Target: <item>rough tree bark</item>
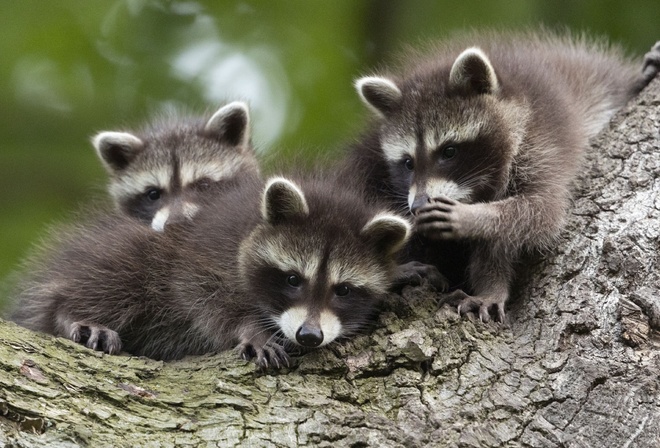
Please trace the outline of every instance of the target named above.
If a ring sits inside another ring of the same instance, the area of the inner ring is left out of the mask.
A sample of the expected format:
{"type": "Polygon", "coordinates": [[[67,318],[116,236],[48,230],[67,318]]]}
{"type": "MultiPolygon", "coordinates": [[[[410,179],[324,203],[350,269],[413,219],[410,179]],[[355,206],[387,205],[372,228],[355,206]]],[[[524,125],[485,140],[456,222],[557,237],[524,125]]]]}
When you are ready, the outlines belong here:
{"type": "Polygon", "coordinates": [[[438,296],[424,288],[406,288],[401,296],[391,296],[373,334],[303,356],[290,371],[262,373],[228,353],[167,363],[126,356],[102,356],[63,339],[31,333],[10,323],[0,323],[0,446],[297,446],[410,447],[415,446],[660,447],[660,279],[658,253],[660,242],[660,84],[659,78],[617,117],[595,144],[566,230],[556,251],[523,270],[510,305],[508,325],[499,327],[457,317],[453,311],[437,305],[438,296]]]}

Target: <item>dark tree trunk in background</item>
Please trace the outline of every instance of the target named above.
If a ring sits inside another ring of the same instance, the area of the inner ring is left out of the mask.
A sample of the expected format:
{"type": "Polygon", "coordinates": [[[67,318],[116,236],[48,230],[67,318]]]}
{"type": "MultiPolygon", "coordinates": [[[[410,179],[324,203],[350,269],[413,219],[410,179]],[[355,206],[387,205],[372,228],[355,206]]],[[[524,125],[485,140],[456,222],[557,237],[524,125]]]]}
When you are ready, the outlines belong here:
{"type": "Polygon", "coordinates": [[[518,281],[509,311],[509,325],[504,328],[458,319],[452,310],[437,307],[437,297],[424,288],[406,289],[402,297],[391,296],[373,334],[306,355],[290,371],[264,375],[229,353],[165,364],[141,358],[101,356],[65,340],[34,334],[8,323],[0,323],[0,446],[270,446],[344,446],[377,447],[412,446],[660,447],[660,259],[660,80],[656,80],[621,114],[595,143],[568,225],[555,252],[526,270],[518,281]]]}

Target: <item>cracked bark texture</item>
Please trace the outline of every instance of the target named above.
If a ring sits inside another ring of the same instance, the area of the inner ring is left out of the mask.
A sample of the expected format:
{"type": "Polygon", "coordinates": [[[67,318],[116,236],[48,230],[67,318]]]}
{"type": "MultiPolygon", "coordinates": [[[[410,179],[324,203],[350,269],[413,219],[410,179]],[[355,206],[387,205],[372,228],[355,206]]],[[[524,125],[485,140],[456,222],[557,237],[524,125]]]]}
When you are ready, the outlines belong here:
{"type": "Polygon", "coordinates": [[[102,356],[66,340],[32,333],[9,323],[0,322],[0,446],[40,447],[107,446],[256,446],[289,447],[301,446],[404,447],[427,446],[472,447],[660,447],[660,262],[660,78],[616,117],[609,129],[594,143],[567,227],[556,250],[542,258],[530,259],[513,289],[506,327],[459,319],[452,310],[437,305],[439,296],[422,287],[405,289],[402,296],[390,296],[372,334],[302,356],[289,371],[263,373],[229,353],[165,363],[127,356],[102,356]]]}

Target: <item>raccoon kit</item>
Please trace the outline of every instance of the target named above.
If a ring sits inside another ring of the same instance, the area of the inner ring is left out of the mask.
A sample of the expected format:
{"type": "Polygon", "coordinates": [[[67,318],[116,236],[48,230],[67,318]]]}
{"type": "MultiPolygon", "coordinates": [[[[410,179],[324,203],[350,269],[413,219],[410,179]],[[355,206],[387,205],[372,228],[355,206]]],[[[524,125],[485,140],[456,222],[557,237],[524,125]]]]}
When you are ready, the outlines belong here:
{"type": "Polygon", "coordinates": [[[258,166],[254,152],[250,144],[249,115],[247,106],[241,102],[233,102],[221,108],[207,121],[199,119],[175,118],[154,123],[143,131],[135,134],[126,132],[101,132],[93,138],[93,144],[100,159],[110,175],[109,191],[117,207],[123,212],[150,224],[154,230],[162,231],[166,224],[191,219],[197,212],[206,197],[231,185],[238,176],[258,176],[258,166]]]}
{"type": "Polygon", "coordinates": [[[157,232],[122,214],[98,218],[92,225],[81,225],[59,239],[59,247],[27,267],[30,274],[20,286],[17,307],[11,319],[28,328],[70,338],[91,348],[113,354],[123,349],[133,354],[166,360],[236,347],[241,357],[254,358],[257,365],[279,367],[290,362],[285,349],[300,346],[307,348],[320,347],[360,331],[368,324],[393,278],[395,254],[406,242],[411,229],[408,221],[390,212],[366,204],[358,194],[338,182],[309,179],[298,182],[276,176],[264,184],[249,178],[202,209],[192,222],[184,226],[173,226],[166,232],[157,232]]]}
{"type": "Polygon", "coordinates": [[[409,259],[449,268],[465,253],[465,265],[449,283],[459,287],[449,295],[460,313],[475,312],[486,322],[492,315],[502,320],[516,261],[523,250],[551,247],[564,223],[571,197],[570,187],[580,170],[589,140],[607,124],[612,115],[654,78],[660,64],[660,43],[656,44],[640,66],[624,58],[619,50],[582,38],[541,33],[504,34],[492,32],[467,34],[438,44],[429,53],[412,57],[398,74],[382,74],[360,78],[355,85],[363,101],[377,116],[373,127],[351,149],[344,168],[363,177],[373,190],[414,215],[415,236],[409,259]]]}

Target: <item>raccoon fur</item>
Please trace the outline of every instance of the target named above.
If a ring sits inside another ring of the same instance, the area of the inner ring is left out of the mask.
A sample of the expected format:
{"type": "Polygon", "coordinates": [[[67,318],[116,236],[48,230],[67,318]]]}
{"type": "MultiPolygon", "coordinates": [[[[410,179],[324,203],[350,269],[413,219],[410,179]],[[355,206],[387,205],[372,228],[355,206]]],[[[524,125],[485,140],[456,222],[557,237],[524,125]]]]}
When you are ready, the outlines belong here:
{"type": "Polygon", "coordinates": [[[243,358],[254,358],[257,365],[279,367],[290,362],[285,349],[321,347],[366,328],[392,281],[395,253],[404,245],[412,229],[407,220],[383,209],[368,205],[361,196],[337,181],[275,177],[265,183],[249,178],[204,207],[190,224],[170,226],[167,232],[157,232],[122,214],[101,217],[58,236],[59,244],[27,265],[28,276],[20,283],[17,304],[11,319],[28,328],[68,338],[113,355],[123,349],[132,354],[168,360],[235,347],[243,358]]]}
{"type": "Polygon", "coordinates": [[[258,176],[259,170],[255,154],[250,144],[249,115],[247,105],[241,102],[233,102],[221,108],[208,120],[185,118],[174,118],[154,123],[139,133],[103,131],[96,135],[92,141],[97,154],[110,175],[109,192],[119,210],[142,221],[149,223],[154,230],[162,231],[165,225],[192,219],[207,196],[230,187],[238,176],[258,176]]]}
{"type": "Polygon", "coordinates": [[[552,247],[569,210],[572,185],[583,165],[583,160],[589,141],[606,125],[614,113],[653,79],[660,65],[660,42],[645,56],[642,69],[622,55],[619,49],[585,38],[542,32],[511,33],[471,32],[437,44],[430,51],[411,56],[398,74],[385,73],[361,78],[355,84],[361,99],[377,116],[371,129],[351,148],[342,169],[364,179],[370,189],[414,216],[415,235],[408,249],[408,260],[435,265],[449,277],[448,283],[455,289],[450,296],[459,313],[476,312],[484,322],[492,316],[502,320],[516,261],[524,250],[552,247]]]}

